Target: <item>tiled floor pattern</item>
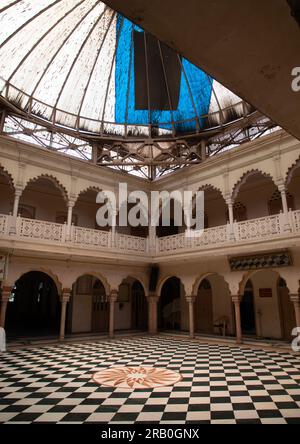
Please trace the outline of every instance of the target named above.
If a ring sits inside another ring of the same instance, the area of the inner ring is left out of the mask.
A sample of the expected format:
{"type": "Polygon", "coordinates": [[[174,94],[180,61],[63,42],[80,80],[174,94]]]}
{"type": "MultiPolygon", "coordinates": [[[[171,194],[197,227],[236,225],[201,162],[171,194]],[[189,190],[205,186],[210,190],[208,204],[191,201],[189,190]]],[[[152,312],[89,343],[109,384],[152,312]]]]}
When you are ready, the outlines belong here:
{"type": "Polygon", "coordinates": [[[22,349],[0,355],[0,423],[129,423],[191,424],[212,423],[300,423],[300,357],[284,352],[270,351],[247,348],[212,345],[199,342],[159,336],[155,337],[139,337],[46,347],[22,349]],[[143,390],[131,390],[100,387],[91,380],[92,375],[97,371],[115,365],[135,366],[144,365],[171,369],[182,374],[183,379],[173,386],[143,390]]]}

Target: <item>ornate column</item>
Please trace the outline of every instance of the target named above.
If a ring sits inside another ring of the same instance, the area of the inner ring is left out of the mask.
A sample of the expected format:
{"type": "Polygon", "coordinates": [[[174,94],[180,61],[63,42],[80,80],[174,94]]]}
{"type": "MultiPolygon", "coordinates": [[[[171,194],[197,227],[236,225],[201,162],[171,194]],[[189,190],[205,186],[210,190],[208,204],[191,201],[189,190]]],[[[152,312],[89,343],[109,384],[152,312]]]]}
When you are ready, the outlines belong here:
{"type": "Polygon", "coordinates": [[[234,232],[234,212],[233,208],[234,206],[233,201],[231,197],[230,197],[226,199],[226,201],[228,208],[229,216],[230,234],[230,240],[234,240],[235,239],[234,232]]]}
{"type": "Polygon", "coordinates": [[[23,191],[21,188],[16,188],[15,191],[14,202],[13,209],[13,213],[12,215],[15,219],[18,215],[20,199],[23,191]]]}
{"type": "Polygon", "coordinates": [[[294,306],[296,322],[296,327],[299,327],[300,329],[300,295],[298,294],[290,294],[290,299],[292,302],[294,306]]]}
{"type": "Polygon", "coordinates": [[[112,338],[114,337],[115,325],[115,303],[117,302],[118,296],[118,292],[117,290],[113,290],[110,295],[109,298],[109,337],[112,338]]]}
{"type": "Polygon", "coordinates": [[[147,299],[148,301],[148,327],[149,333],[150,335],[154,335],[158,333],[157,318],[158,303],[159,297],[155,294],[150,294],[147,299]]]}
{"type": "Polygon", "coordinates": [[[111,237],[112,247],[116,247],[116,237],[117,219],[117,214],[118,214],[116,210],[112,210],[112,222],[111,233],[111,237]]]}
{"type": "Polygon", "coordinates": [[[60,329],[59,340],[62,341],[64,340],[65,336],[65,330],[66,316],[67,304],[69,303],[71,296],[72,289],[63,289],[62,295],[61,298],[61,314],[60,329]]]}
{"type": "Polygon", "coordinates": [[[194,319],[195,321],[194,312],[194,307],[196,299],[196,297],[194,296],[187,296],[186,298],[188,303],[189,309],[189,327],[190,337],[192,340],[195,336],[195,324],[194,319]]]}
{"type": "Polygon", "coordinates": [[[16,223],[18,215],[19,209],[19,205],[21,196],[23,192],[22,188],[18,187],[15,190],[14,202],[13,207],[13,211],[11,220],[11,224],[9,228],[9,234],[13,235],[16,234],[16,223]]]}
{"type": "Polygon", "coordinates": [[[71,238],[72,218],[73,218],[73,209],[75,205],[75,201],[71,199],[72,200],[69,200],[67,205],[68,209],[67,224],[66,240],[68,240],[68,242],[71,238]]]}
{"type": "Polygon", "coordinates": [[[283,211],[285,223],[284,224],[284,231],[286,232],[290,232],[291,230],[291,228],[289,220],[289,210],[288,205],[286,188],[284,184],[280,185],[279,184],[278,188],[281,194],[283,211]]]}
{"type": "Polygon", "coordinates": [[[5,328],[5,324],[7,307],[12,290],[12,287],[3,285],[5,286],[2,286],[1,299],[1,303],[0,322],[0,327],[5,328]]]}
{"type": "Polygon", "coordinates": [[[235,311],[236,331],[236,340],[237,344],[241,344],[243,343],[242,334],[241,317],[240,306],[241,300],[241,296],[239,295],[235,295],[237,296],[232,296],[232,300],[234,304],[235,311]]]}
{"type": "Polygon", "coordinates": [[[153,226],[150,220],[149,227],[149,252],[154,254],[155,256],[156,248],[156,244],[157,246],[156,239],[157,239],[156,232],[156,226],[153,226]]]}

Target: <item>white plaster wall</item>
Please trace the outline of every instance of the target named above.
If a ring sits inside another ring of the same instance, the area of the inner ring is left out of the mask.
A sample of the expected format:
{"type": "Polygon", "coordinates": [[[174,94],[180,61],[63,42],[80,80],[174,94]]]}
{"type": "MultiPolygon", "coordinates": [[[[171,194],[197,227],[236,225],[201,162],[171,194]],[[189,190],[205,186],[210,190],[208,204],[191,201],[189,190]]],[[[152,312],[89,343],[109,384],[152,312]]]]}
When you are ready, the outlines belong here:
{"type": "Polygon", "coordinates": [[[273,194],[277,189],[271,181],[266,181],[260,186],[252,186],[251,189],[244,190],[242,187],[240,192],[237,197],[236,201],[242,202],[247,208],[247,219],[253,219],[268,216],[269,214],[269,202],[273,194]]]}
{"type": "Polygon", "coordinates": [[[99,207],[96,203],[96,193],[95,196],[95,203],[89,202],[82,200],[78,201],[75,206],[73,212],[77,217],[77,225],[80,227],[95,229],[96,225],[96,217],[97,211],[99,207]]]}
{"type": "Polygon", "coordinates": [[[127,330],[131,329],[131,302],[127,302],[121,304],[117,302],[115,305],[115,329],[118,330],[127,330]],[[121,308],[121,305],[123,305],[123,308],[121,308]]]}
{"type": "Polygon", "coordinates": [[[52,222],[56,222],[56,215],[59,213],[66,213],[67,209],[66,204],[64,200],[58,193],[54,194],[50,185],[49,189],[45,188],[41,189],[41,191],[25,189],[22,195],[20,200],[20,204],[27,205],[35,208],[35,218],[38,220],[42,220],[52,222]]]}

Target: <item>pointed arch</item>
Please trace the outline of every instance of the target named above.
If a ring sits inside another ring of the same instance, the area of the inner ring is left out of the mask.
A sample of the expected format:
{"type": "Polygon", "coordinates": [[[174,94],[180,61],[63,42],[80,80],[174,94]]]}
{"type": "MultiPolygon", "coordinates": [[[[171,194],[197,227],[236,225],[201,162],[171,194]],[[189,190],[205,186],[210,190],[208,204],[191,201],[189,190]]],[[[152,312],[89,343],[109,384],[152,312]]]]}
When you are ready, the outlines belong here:
{"type": "Polygon", "coordinates": [[[294,175],[294,173],[299,167],[300,169],[300,155],[299,157],[293,164],[289,169],[287,173],[285,181],[286,187],[288,187],[292,180],[294,175]]]}
{"type": "Polygon", "coordinates": [[[99,272],[91,271],[87,270],[89,271],[82,272],[84,271],[78,271],[73,277],[72,281],[73,281],[71,286],[72,286],[82,277],[86,276],[90,276],[100,281],[103,285],[107,296],[110,294],[111,290],[110,284],[108,282],[107,278],[99,272]]]}
{"type": "Polygon", "coordinates": [[[193,286],[193,295],[196,296],[198,292],[198,290],[202,282],[212,276],[218,276],[222,278],[228,287],[229,290],[229,285],[224,276],[217,272],[207,272],[203,274],[202,274],[196,278],[196,279],[193,286]]]}
{"type": "Polygon", "coordinates": [[[0,162],[0,176],[1,174],[3,175],[7,178],[9,183],[11,187],[15,190],[15,184],[13,176],[9,172],[0,162]]]}
{"type": "Polygon", "coordinates": [[[257,274],[264,271],[268,270],[273,272],[277,274],[278,278],[278,280],[283,279],[286,281],[288,287],[288,283],[283,273],[283,275],[282,276],[279,270],[271,268],[266,268],[268,269],[260,269],[247,271],[243,276],[243,277],[239,284],[239,294],[242,295],[244,294],[247,283],[250,280],[257,274]]]}
{"type": "Polygon", "coordinates": [[[208,183],[204,183],[206,184],[200,186],[198,190],[199,191],[207,191],[212,190],[218,192],[224,199],[225,201],[225,197],[221,189],[218,187],[214,185],[208,183]]]}
{"type": "Polygon", "coordinates": [[[39,180],[41,179],[45,179],[50,181],[61,193],[66,203],[68,202],[69,198],[68,192],[66,188],[57,177],[51,174],[40,174],[28,180],[25,185],[23,191],[25,191],[27,187],[33,184],[39,180]]]}
{"type": "Polygon", "coordinates": [[[122,282],[126,281],[127,279],[131,279],[137,282],[142,286],[144,291],[145,297],[147,297],[147,293],[148,293],[147,289],[147,285],[144,279],[143,280],[140,276],[133,274],[135,273],[131,273],[125,278],[124,278],[122,282]]]}
{"type": "Polygon", "coordinates": [[[275,181],[271,174],[261,171],[263,170],[257,169],[251,169],[244,173],[240,179],[236,182],[232,189],[232,197],[233,201],[235,201],[243,185],[245,185],[248,179],[253,176],[258,175],[265,177],[266,179],[270,179],[275,186],[277,186],[275,181]]]}
{"type": "Polygon", "coordinates": [[[56,286],[59,295],[60,294],[62,293],[63,286],[61,281],[57,274],[54,273],[51,269],[42,267],[38,267],[34,266],[35,267],[30,267],[27,269],[23,269],[14,275],[10,276],[9,277],[9,281],[13,284],[14,284],[24,276],[30,273],[37,272],[43,273],[53,280],[56,286]]]}
{"type": "Polygon", "coordinates": [[[162,289],[165,283],[170,279],[175,278],[180,280],[180,281],[184,288],[185,287],[183,281],[181,277],[176,274],[171,274],[166,276],[162,278],[161,278],[157,286],[157,295],[159,299],[161,296],[162,289]]]}

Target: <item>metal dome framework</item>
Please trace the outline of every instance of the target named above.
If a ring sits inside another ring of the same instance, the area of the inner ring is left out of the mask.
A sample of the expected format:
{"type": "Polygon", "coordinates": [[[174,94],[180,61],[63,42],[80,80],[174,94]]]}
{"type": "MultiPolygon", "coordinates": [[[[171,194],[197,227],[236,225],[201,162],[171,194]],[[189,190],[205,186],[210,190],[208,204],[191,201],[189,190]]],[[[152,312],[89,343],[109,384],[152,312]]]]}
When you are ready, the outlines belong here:
{"type": "Polygon", "coordinates": [[[1,0],[0,5],[0,99],[2,110],[1,131],[14,137],[106,166],[153,179],[170,171],[203,161],[208,156],[257,137],[274,127],[273,123],[262,116],[249,105],[191,63],[98,0],[1,0]]]}

